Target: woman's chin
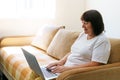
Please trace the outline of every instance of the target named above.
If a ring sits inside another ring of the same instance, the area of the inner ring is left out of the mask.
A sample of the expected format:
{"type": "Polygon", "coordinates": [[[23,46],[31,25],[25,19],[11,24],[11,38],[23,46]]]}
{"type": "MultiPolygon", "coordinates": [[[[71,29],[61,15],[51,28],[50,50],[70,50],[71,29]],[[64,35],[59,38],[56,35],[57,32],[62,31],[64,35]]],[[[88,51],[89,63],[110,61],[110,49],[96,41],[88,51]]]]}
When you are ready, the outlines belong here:
{"type": "Polygon", "coordinates": [[[87,31],[84,31],[85,34],[88,34],[87,31]]]}

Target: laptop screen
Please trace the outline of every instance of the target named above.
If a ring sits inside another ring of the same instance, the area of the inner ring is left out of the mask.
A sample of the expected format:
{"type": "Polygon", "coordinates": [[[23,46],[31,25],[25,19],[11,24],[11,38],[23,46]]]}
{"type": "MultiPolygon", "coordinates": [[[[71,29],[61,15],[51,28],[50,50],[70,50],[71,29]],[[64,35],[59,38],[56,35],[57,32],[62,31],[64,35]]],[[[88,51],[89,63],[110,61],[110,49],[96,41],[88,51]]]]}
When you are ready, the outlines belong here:
{"type": "Polygon", "coordinates": [[[24,49],[22,47],[22,50],[27,61],[31,69],[36,73],[41,76],[42,79],[45,80],[44,76],[40,67],[35,56],[24,49]]]}

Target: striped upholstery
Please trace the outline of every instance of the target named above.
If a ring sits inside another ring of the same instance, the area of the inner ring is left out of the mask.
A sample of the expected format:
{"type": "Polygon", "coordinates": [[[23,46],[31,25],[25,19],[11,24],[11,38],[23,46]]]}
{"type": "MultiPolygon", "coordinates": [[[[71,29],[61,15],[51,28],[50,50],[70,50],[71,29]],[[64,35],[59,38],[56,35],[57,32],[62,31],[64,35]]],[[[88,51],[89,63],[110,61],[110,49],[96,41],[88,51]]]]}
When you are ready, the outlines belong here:
{"type": "MultiPolygon", "coordinates": [[[[28,65],[23,53],[22,52],[21,47],[14,46],[12,47],[5,47],[1,49],[0,60],[2,61],[0,61],[3,66],[8,72],[15,80],[34,80],[39,76],[33,72],[29,67],[29,65],[28,65]]],[[[30,46],[22,46],[22,47],[30,52],[36,56],[37,60],[38,60],[40,65],[44,65],[47,64],[52,61],[55,61],[55,59],[51,57],[50,57],[47,55],[46,54],[44,51],[40,50],[37,49],[37,48],[30,46]]]]}

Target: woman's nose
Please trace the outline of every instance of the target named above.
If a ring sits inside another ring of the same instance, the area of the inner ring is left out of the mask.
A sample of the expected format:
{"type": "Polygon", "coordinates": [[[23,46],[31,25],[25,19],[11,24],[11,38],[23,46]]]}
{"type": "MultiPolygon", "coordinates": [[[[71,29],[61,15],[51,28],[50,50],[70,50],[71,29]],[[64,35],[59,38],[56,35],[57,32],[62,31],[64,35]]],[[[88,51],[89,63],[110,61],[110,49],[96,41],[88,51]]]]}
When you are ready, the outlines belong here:
{"type": "Polygon", "coordinates": [[[85,27],[83,23],[82,26],[83,29],[85,27]]]}

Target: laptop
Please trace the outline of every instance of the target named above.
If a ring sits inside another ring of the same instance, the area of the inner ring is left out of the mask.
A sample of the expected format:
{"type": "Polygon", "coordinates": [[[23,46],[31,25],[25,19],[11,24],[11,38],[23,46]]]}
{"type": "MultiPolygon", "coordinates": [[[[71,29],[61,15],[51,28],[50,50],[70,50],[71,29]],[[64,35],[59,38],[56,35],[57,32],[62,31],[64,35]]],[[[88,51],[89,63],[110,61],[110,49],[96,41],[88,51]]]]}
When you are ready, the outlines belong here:
{"type": "Polygon", "coordinates": [[[44,65],[42,66],[39,65],[37,60],[35,56],[29,52],[22,48],[21,48],[28,63],[28,64],[33,71],[39,75],[42,79],[43,80],[49,80],[54,79],[59,76],[57,75],[59,74],[55,74],[51,72],[49,72],[51,71],[47,69],[44,65]]]}

